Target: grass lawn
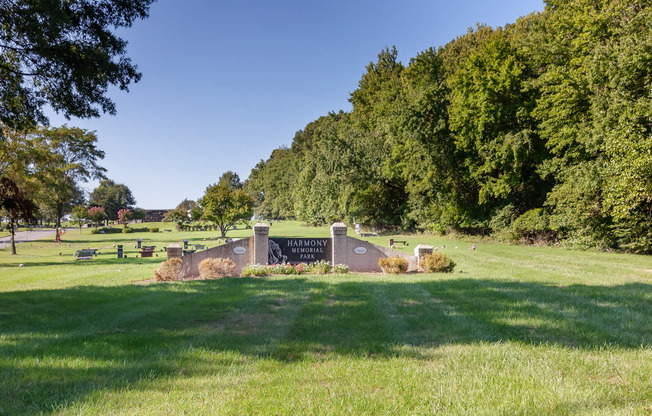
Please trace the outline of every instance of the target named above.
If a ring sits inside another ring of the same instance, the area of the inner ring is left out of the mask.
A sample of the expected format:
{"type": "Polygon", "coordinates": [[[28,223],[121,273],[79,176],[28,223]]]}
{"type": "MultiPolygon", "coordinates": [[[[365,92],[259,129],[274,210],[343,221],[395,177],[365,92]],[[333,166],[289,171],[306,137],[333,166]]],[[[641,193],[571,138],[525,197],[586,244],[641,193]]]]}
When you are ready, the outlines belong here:
{"type": "MultiPolygon", "coordinates": [[[[152,233],[95,235],[66,232],[61,246],[46,240],[17,245],[19,256],[11,256],[8,249],[0,250],[0,414],[122,414],[126,415],[301,414],[559,414],[652,415],[652,257],[479,243],[476,251],[467,250],[472,243],[407,235],[409,253],[418,242],[441,246],[458,264],[453,274],[281,276],[147,284],[133,283],[152,277],[152,271],[165,257],[159,248],[183,238],[212,247],[218,232],[152,233]],[[158,258],[136,258],[135,239],[157,246],[158,258]],[[74,261],[72,252],[87,247],[99,248],[101,254],[91,261],[74,261]],[[124,244],[128,259],[118,259],[113,244],[124,244]]],[[[270,235],[329,236],[328,228],[307,228],[291,222],[273,223],[270,235]]],[[[250,236],[251,229],[229,232],[230,237],[250,236]]],[[[386,245],[386,236],[366,239],[386,245]]]]}

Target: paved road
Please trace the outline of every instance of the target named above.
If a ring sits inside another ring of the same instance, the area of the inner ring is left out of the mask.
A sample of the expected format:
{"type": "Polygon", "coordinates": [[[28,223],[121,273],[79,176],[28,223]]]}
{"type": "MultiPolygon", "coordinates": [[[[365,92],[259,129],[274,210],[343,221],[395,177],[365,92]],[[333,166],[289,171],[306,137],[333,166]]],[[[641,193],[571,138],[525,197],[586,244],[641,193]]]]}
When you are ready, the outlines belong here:
{"type": "MultiPolygon", "coordinates": [[[[15,242],[18,243],[28,242],[44,238],[54,238],[55,234],[55,230],[53,229],[51,230],[23,231],[17,232],[15,236],[15,242]]],[[[2,249],[10,246],[10,242],[11,238],[9,235],[5,237],[0,237],[0,249],[2,249]]]]}

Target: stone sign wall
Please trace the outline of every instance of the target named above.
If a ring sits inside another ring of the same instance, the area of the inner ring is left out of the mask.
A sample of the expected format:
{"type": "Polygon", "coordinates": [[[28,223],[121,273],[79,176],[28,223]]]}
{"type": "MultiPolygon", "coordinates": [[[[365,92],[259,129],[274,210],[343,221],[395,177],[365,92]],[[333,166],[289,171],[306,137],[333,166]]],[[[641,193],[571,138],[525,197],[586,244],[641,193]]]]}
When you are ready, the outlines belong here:
{"type": "Polygon", "coordinates": [[[269,237],[269,225],[262,223],[258,223],[253,227],[254,233],[253,237],[249,237],[206,250],[183,256],[184,276],[189,277],[199,275],[198,268],[199,263],[206,258],[231,258],[236,264],[235,274],[239,275],[243,267],[248,264],[311,263],[323,260],[328,261],[332,264],[347,264],[351,272],[382,272],[378,263],[380,258],[398,256],[408,260],[408,271],[414,271],[418,269],[417,257],[390,248],[379,246],[363,240],[347,236],[347,226],[342,223],[334,223],[331,228],[331,238],[291,238],[269,237]]]}

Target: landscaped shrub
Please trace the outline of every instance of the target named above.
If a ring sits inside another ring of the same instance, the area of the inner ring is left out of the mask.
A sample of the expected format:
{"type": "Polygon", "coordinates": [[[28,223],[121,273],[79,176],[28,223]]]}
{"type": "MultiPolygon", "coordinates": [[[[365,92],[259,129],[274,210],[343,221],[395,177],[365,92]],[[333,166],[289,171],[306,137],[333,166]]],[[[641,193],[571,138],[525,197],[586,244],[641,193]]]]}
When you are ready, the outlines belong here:
{"type": "Polygon", "coordinates": [[[333,266],[333,271],[334,273],[345,274],[349,272],[349,266],[344,264],[338,264],[333,266]]]}
{"type": "Polygon", "coordinates": [[[168,260],[163,262],[159,267],[159,269],[154,271],[155,279],[158,281],[168,281],[181,280],[183,276],[182,275],[182,270],[183,260],[179,258],[172,258],[168,260]]]}
{"type": "Polygon", "coordinates": [[[123,228],[122,231],[123,234],[133,233],[134,231],[132,229],[128,228],[123,228]]]}
{"type": "Polygon", "coordinates": [[[153,233],[157,233],[159,232],[159,228],[158,227],[154,227],[150,229],[149,228],[149,232],[153,233]]]}
{"type": "Polygon", "coordinates": [[[398,257],[388,257],[379,259],[378,264],[380,266],[384,273],[393,274],[405,273],[407,271],[408,263],[406,259],[396,256],[398,257]]]}
{"type": "Polygon", "coordinates": [[[307,266],[307,270],[309,273],[316,274],[326,274],[330,272],[331,270],[331,266],[330,262],[324,260],[320,260],[320,261],[313,263],[312,263],[307,266]]]}
{"type": "Polygon", "coordinates": [[[230,276],[232,276],[235,267],[235,263],[230,259],[226,258],[207,258],[200,262],[199,269],[200,277],[204,279],[215,279],[230,276]]]}
{"type": "Polygon", "coordinates": [[[283,275],[298,274],[305,272],[305,265],[295,265],[283,263],[271,265],[267,267],[269,274],[279,274],[283,275]]]}
{"type": "Polygon", "coordinates": [[[432,254],[427,254],[421,257],[419,261],[419,266],[422,271],[427,272],[452,272],[456,264],[449,257],[442,253],[436,252],[432,254]]]}
{"type": "Polygon", "coordinates": [[[96,229],[91,229],[90,232],[92,234],[98,234],[98,230],[96,229]]]}
{"type": "Polygon", "coordinates": [[[247,264],[242,270],[242,276],[248,277],[257,276],[266,276],[269,274],[268,269],[267,267],[263,265],[253,264],[247,264]]]}

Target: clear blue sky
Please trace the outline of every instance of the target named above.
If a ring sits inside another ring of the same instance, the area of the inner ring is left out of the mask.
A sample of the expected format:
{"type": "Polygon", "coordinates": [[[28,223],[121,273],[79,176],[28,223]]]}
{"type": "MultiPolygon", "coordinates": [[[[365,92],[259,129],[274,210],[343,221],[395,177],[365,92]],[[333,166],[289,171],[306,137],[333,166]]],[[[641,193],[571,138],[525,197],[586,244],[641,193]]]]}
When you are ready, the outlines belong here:
{"type": "MultiPolygon", "coordinates": [[[[330,111],[351,110],[348,99],[369,64],[384,47],[396,45],[401,60],[405,65],[421,51],[446,44],[478,23],[502,26],[532,12],[544,10],[543,0],[462,0],[452,1],[420,0],[386,1],[351,0],[233,1],[190,0],[182,1],[160,0],[152,5],[150,18],[120,32],[129,43],[129,55],[143,74],[141,82],[132,85],[129,94],[115,89],[109,93],[117,105],[118,116],[105,115],[98,119],[68,121],[57,115],[50,115],[50,125],[68,124],[97,132],[100,148],[107,153],[102,165],[107,168],[109,178],[130,187],[139,207],[150,209],[170,209],[186,198],[196,199],[227,170],[236,171],[244,181],[257,162],[268,157],[274,148],[290,144],[296,131],[330,111]]],[[[85,187],[91,191],[97,184],[89,182],[85,187]]]]}

